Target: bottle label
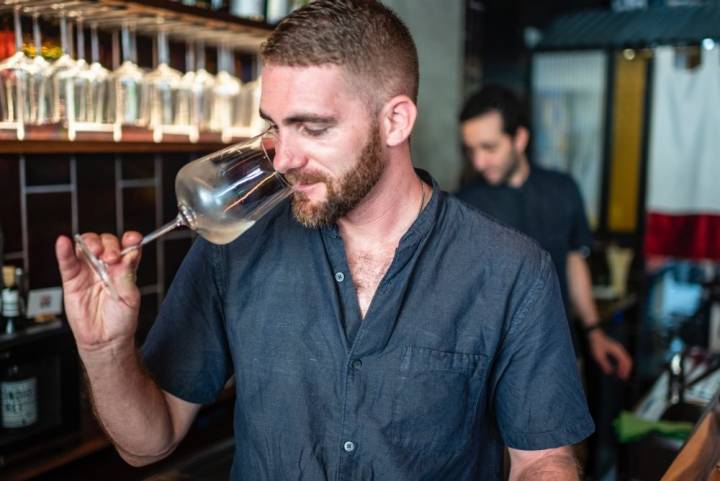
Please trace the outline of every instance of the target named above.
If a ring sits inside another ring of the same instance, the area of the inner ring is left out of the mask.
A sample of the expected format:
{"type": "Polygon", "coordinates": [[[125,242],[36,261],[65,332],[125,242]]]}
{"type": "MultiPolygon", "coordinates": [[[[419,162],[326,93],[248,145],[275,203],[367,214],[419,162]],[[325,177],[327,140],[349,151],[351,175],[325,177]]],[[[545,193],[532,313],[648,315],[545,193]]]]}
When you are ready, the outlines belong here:
{"type": "Polygon", "coordinates": [[[17,290],[9,289],[5,288],[2,292],[2,315],[5,317],[15,317],[19,316],[19,294],[17,290]]]}
{"type": "Polygon", "coordinates": [[[3,381],[0,385],[0,398],[2,403],[1,410],[2,428],[18,428],[34,424],[37,420],[37,387],[36,378],[31,378],[18,381],[3,381]]]}

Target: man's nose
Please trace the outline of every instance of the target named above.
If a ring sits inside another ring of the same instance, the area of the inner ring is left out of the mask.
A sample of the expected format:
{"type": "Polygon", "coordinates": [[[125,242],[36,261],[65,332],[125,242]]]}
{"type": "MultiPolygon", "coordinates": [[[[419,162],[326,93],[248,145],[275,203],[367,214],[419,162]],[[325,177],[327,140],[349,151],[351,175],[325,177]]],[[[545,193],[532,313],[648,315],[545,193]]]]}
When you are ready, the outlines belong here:
{"type": "Polygon", "coordinates": [[[273,161],[274,169],[283,174],[303,166],[305,162],[305,157],[298,148],[294,147],[288,139],[283,139],[277,138],[275,145],[275,155],[273,161]]]}
{"type": "Polygon", "coordinates": [[[488,156],[484,153],[480,151],[475,151],[472,156],[473,164],[476,170],[481,171],[485,170],[488,164],[488,156]]]}

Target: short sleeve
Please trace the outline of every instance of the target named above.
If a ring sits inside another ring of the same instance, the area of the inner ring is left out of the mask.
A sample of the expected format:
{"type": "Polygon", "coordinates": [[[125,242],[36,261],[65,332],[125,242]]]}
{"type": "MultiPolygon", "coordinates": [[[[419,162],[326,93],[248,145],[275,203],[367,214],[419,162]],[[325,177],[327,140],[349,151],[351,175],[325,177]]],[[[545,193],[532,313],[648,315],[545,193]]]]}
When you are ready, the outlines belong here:
{"type": "Polygon", "coordinates": [[[140,351],[147,369],[162,389],[189,402],[204,404],[214,401],[231,375],[232,367],[224,325],[222,294],[222,273],[223,265],[221,247],[213,245],[198,237],[183,261],[160,309],[159,314],[140,351]]]}
{"type": "Polygon", "coordinates": [[[570,224],[571,225],[569,243],[569,247],[571,251],[581,251],[585,258],[589,255],[593,240],[587,219],[585,207],[579,188],[572,178],[568,178],[569,184],[569,189],[570,205],[572,206],[570,224]]]}
{"type": "Polygon", "coordinates": [[[514,296],[521,296],[509,328],[498,353],[493,376],[494,405],[499,431],[505,443],[512,448],[526,450],[547,449],[577,443],[591,434],[594,429],[578,374],[574,352],[556,275],[549,255],[543,252],[539,268],[527,282],[528,288],[519,288],[514,296]]]}

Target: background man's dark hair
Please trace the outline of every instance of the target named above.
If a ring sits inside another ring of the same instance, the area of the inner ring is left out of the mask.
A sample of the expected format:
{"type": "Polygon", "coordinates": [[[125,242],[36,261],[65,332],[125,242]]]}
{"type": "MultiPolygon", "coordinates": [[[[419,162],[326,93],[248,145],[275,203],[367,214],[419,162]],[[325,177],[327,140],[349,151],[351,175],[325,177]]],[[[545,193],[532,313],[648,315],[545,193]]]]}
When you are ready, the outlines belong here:
{"type": "Polygon", "coordinates": [[[490,84],[484,87],[479,91],[471,96],[465,103],[461,112],[459,119],[461,123],[479,116],[495,111],[499,112],[502,118],[503,130],[508,135],[513,136],[516,134],[519,127],[524,127],[529,129],[529,120],[526,106],[524,100],[522,99],[511,90],[503,86],[490,84]]]}

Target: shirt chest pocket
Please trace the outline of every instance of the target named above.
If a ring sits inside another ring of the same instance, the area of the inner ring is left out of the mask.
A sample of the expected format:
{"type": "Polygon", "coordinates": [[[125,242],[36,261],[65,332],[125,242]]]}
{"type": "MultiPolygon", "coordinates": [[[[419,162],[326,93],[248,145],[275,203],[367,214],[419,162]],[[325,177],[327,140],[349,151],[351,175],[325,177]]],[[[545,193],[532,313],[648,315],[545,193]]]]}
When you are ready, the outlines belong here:
{"type": "Polygon", "coordinates": [[[390,433],[393,443],[407,449],[427,451],[439,450],[444,452],[459,450],[469,442],[478,411],[485,402],[485,372],[487,368],[487,357],[482,355],[439,351],[421,347],[406,347],[402,353],[392,410],[392,417],[390,433]]]}

